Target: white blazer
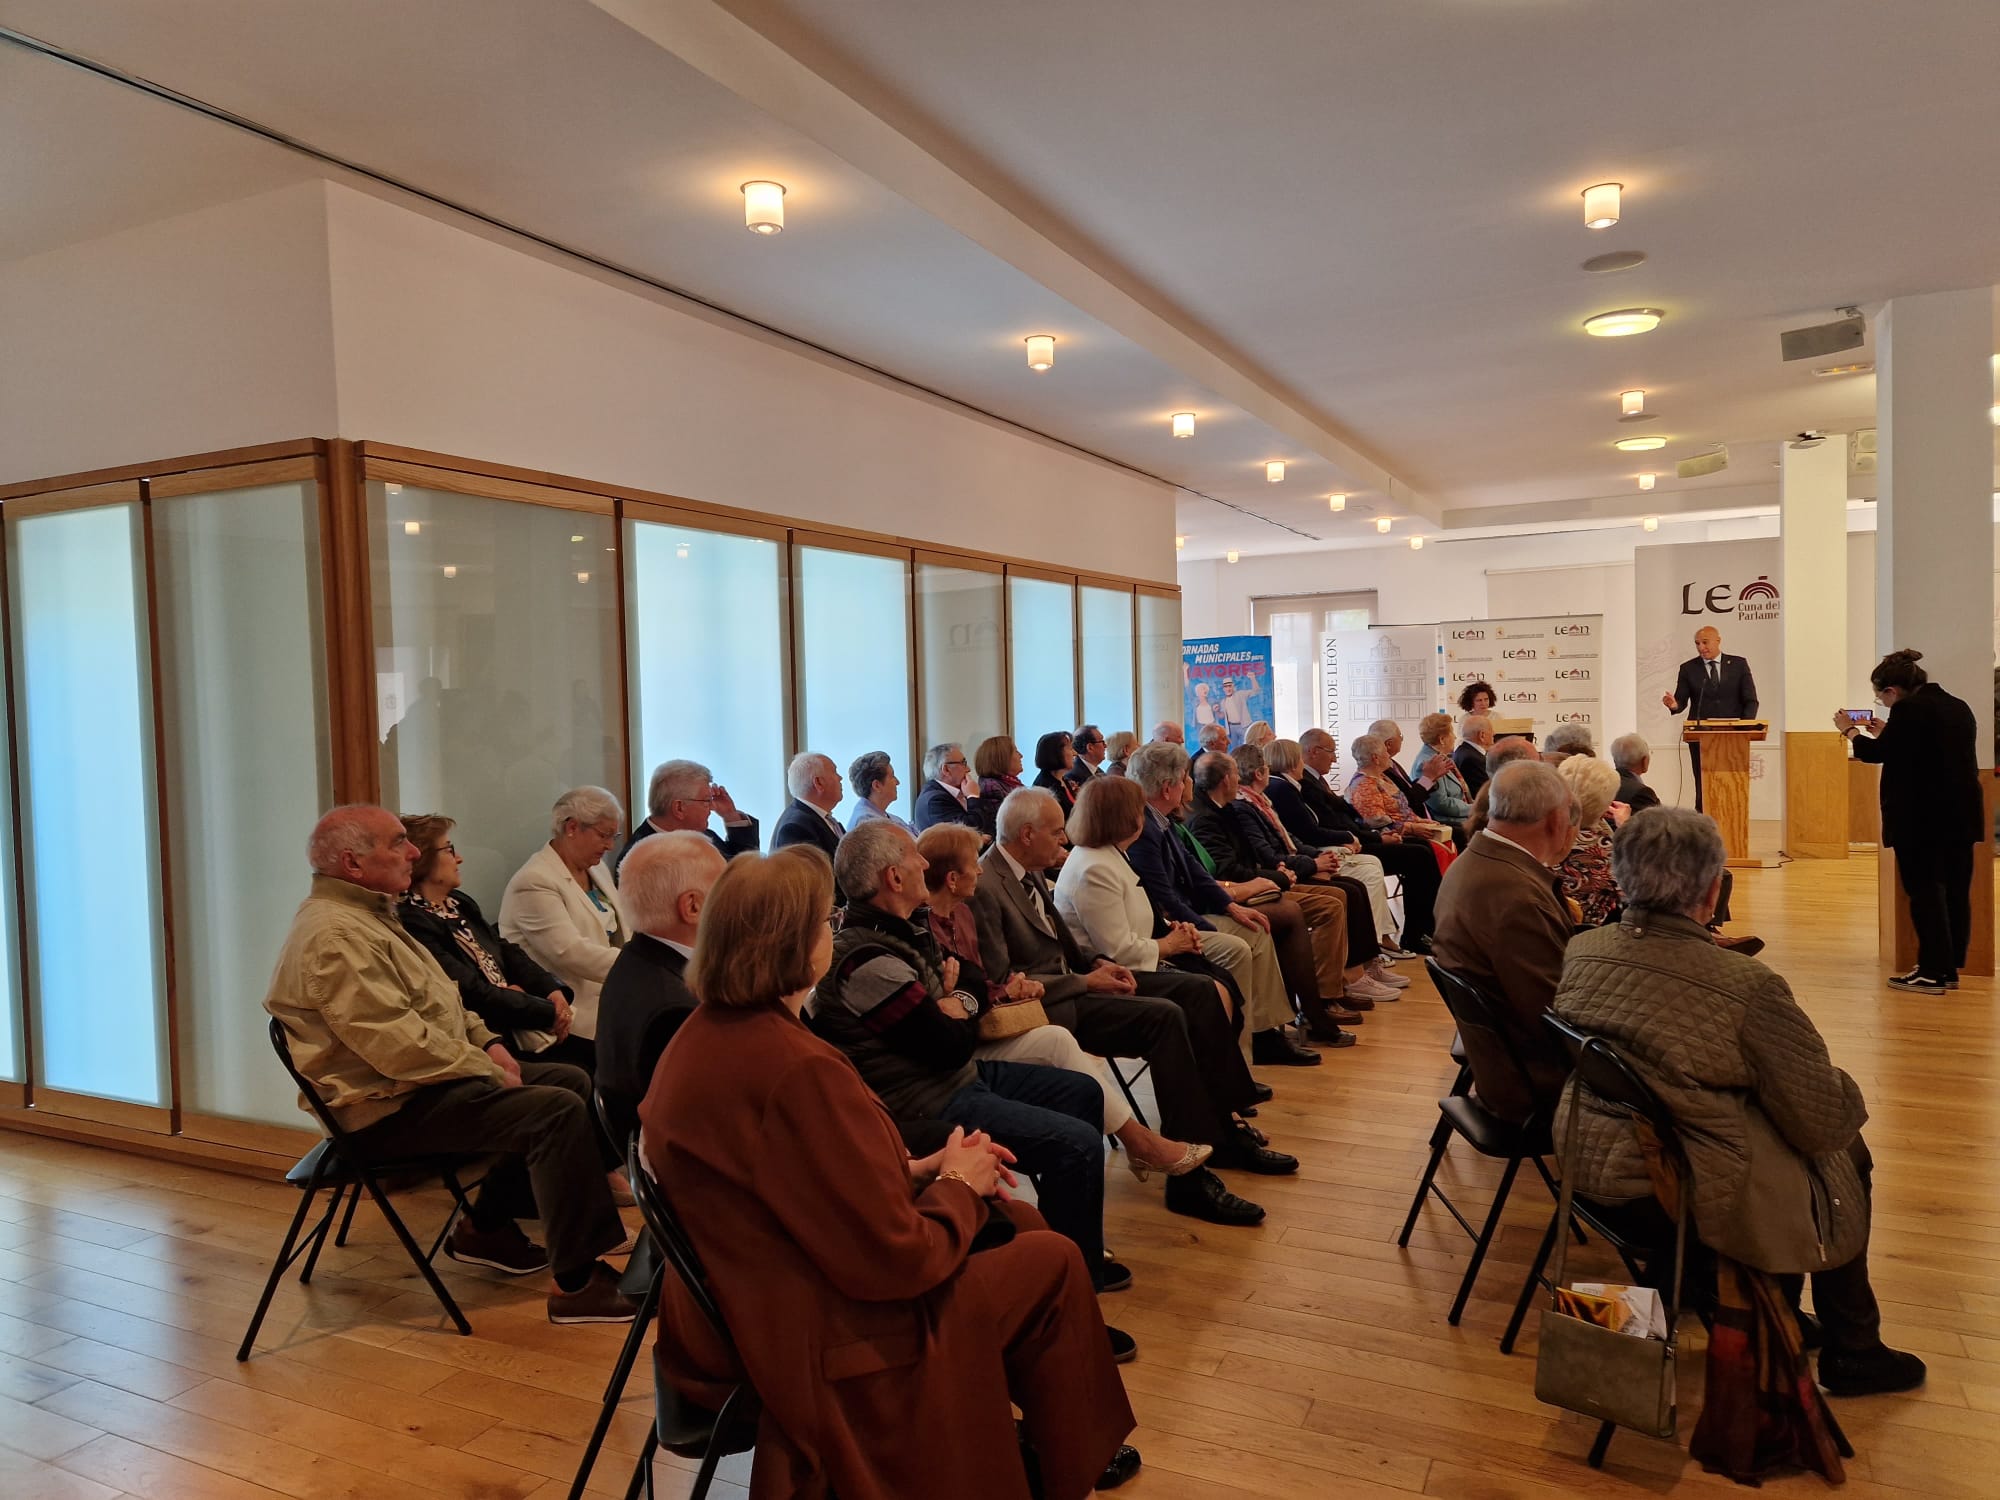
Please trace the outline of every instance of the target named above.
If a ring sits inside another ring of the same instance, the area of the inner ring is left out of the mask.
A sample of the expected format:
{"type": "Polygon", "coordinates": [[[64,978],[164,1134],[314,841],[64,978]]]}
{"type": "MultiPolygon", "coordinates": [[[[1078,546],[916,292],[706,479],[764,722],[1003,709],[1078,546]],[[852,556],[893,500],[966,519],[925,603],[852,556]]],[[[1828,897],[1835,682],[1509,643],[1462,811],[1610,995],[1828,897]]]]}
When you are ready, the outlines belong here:
{"type": "Polygon", "coordinates": [[[614,917],[615,933],[607,935],[604,919],[550,844],[544,844],[509,880],[499,910],[500,935],[522,947],[535,960],[574,991],[571,1035],[594,1038],[601,984],[631,934],[611,871],[601,862],[590,869],[591,880],[614,917]]]}
{"type": "Polygon", "coordinates": [[[1059,912],[1085,946],[1098,950],[1117,963],[1136,971],[1154,971],[1159,965],[1158,942],[1152,938],[1154,911],[1124,855],[1113,846],[1092,848],[1073,848],[1059,874],[1053,891],[1059,912]]]}

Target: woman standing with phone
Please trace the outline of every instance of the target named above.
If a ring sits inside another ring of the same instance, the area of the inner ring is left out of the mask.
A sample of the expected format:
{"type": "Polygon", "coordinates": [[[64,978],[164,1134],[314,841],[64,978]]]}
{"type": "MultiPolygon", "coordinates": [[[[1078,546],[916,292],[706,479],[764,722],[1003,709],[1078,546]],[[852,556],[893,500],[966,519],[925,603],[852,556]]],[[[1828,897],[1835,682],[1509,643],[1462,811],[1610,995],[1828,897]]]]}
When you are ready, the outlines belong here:
{"type": "Polygon", "coordinates": [[[1970,707],[1928,679],[1916,650],[1888,653],[1870,675],[1876,701],[1890,713],[1857,725],[1845,710],[1835,712],[1835,722],[1859,760],[1881,765],[1880,798],[1883,845],[1893,849],[1919,944],[1916,969],[1888,980],[1893,989],[1938,995],[1956,987],[1968,951],[1973,848],[1982,841],[1985,817],[1976,756],[1976,720],[1970,707]]]}

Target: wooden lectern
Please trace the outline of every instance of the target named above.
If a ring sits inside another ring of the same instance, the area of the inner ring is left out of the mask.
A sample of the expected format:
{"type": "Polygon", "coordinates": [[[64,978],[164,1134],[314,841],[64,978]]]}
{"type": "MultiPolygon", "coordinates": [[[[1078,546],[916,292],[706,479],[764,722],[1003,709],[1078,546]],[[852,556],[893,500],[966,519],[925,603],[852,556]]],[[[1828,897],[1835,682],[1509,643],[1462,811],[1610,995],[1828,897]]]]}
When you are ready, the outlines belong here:
{"type": "Polygon", "coordinates": [[[1751,858],[1748,845],[1750,743],[1766,740],[1768,727],[1763,721],[1718,719],[1690,720],[1683,726],[1682,739],[1700,748],[1702,793],[1705,812],[1717,823],[1725,846],[1727,864],[1738,868],[1762,863],[1751,858]]]}

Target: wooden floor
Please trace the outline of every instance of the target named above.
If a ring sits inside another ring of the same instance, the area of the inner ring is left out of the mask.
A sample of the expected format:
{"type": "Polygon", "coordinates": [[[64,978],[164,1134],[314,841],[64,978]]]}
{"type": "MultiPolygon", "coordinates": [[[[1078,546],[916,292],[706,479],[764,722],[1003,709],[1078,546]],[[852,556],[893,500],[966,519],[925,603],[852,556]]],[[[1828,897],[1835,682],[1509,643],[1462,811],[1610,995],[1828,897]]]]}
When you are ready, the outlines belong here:
{"type": "MultiPolygon", "coordinates": [[[[289,1280],[247,1366],[232,1353],[296,1196],[283,1185],[162,1164],[103,1150],[0,1133],[0,1495],[12,1500],[241,1500],[278,1495],[310,1500],[548,1497],[563,1495],[622,1331],[548,1326],[531,1287],[453,1266],[445,1271],[476,1326],[471,1339],[451,1334],[370,1209],[306,1293],[289,1280]]],[[[1106,1316],[1138,1337],[1141,1356],[1125,1369],[1146,1469],[1126,1492],[1143,1498],[1455,1496],[1459,1498],[1714,1495],[1734,1488],[1688,1464],[1676,1446],[1620,1434],[1602,1474],[1582,1465],[1592,1428],[1537,1404],[1532,1394],[1534,1327],[1511,1359],[1495,1343],[1549,1204],[1539,1185],[1524,1185],[1461,1328],[1444,1319],[1468,1244],[1439,1210],[1428,1211],[1409,1251],[1394,1245],[1448,1070],[1446,1014],[1420,977],[1408,1000],[1373,1013],[1360,1045],[1311,1072],[1271,1071],[1279,1096],[1261,1122],[1306,1165],[1292,1181],[1236,1180],[1271,1209],[1260,1230],[1213,1230],[1164,1213],[1159,1190],[1111,1168],[1107,1232],[1137,1285],[1104,1301],[1106,1316]]],[[[1991,1497],[2000,1493],[2000,1067],[1990,981],[1933,1004],[1883,990],[1874,954],[1873,859],[1744,873],[1737,886],[1739,927],[1756,931],[1868,1098],[1878,1181],[1873,1264],[1890,1340],[1927,1358],[1932,1378],[1919,1394],[1836,1404],[1855,1447],[1848,1497],[1991,1497]]],[[[593,1492],[620,1495],[648,1415],[640,1389],[615,1425],[593,1492]]],[[[1447,1189],[1482,1204],[1493,1175],[1459,1149],[1446,1162],[1447,1189]]],[[[1699,1407],[1699,1329],[1682,1364],[1684,1431],[1699,1407]]],[[[1790,1476],[1766,1486],[1775,1495],[1823,1491],[1819,1479],[1790,1476]]],[[[740,1498],[748,1465],[735,1460],[717,1494],[740,1498]]],[[[662,1465],[662,1493],[682,1493],[687,1471],[662,1465]]]]}

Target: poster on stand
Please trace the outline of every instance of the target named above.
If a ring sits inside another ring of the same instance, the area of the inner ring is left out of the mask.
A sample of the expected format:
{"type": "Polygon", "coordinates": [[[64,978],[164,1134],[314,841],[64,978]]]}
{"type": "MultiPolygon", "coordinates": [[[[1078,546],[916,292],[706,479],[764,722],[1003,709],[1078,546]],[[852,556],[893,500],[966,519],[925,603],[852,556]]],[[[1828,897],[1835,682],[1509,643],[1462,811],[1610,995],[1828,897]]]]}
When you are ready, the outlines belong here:
{"type": "Polygon", "coordinates": [[[1458,719],[1458,699],[1467,685],[1483,681],[1495,689],[1495,715],[1502,720],[1530,721],[1537,743],[1559,724],[1573,722],[1588,726],[1601,750],[1607,740],[1602,723],[1602,663],[1603,619],[1601,615],[1556,616],[1444,622],[1438,628],[1443,659],[1443,708],[1458,719]]]}
{"type": "MultiPolygon", "coordinates": [[[[1747,660],[1759,697],[1758,716],[1770,725],[1770,738],[1750,747],[1750,819],[1773,821],[1784,818],[1783,774],[1784,680],[1780,590],[1780,541],[1776,538],[1745,539],[1640,546],[1635,550],[1636,682],[1639,728],[1653,747],[1653,765],[1647,779],[1666,804],[1693,807],[1694,786],[1680,732],[1686,716],[1673,716],[1661,701],[1675,686],[1680,665],[1696,654],[1693,636],[1706,625],[1720,632],[1722,653],[1747,660]]],[[[1831,644],[1829,649],[1845,652],[1845,641],[1831,644]]]]}
{"type": "Polygon", "coordinates": [[[1437,709],[1440,694],[1438,628],[1427,625],[1375,626],[1363,630],[1329,632],[1321,637],[1321,723],[1333,734],[1340,750],[1343,783],[1352,770],[1351,744],[1378,719],[1393,719],[1404,731],[1403,753],[1399,758],[1406,768],[1420,749],[1416,726],[1424,715],[1437,709]]]}
{"type": "Polygon", "coordinates": [[[1193,753],[1197,747],[1199,730],[1213,723],[1227,727],[1231,749],[1240,746],[1250,724],[1271,718],[1272,653],[1269,635],[1183,639],[1184,727],[1187,748],[1193,753]]]}

